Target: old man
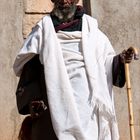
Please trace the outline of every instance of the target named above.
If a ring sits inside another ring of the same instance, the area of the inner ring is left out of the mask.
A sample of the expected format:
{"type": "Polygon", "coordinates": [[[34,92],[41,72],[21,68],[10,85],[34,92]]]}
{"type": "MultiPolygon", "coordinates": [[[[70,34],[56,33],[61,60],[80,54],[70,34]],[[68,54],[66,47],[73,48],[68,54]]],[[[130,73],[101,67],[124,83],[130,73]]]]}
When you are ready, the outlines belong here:
{"type": "MultiPolygon", "coordinates": [[[[17,56],[14,65],[14,70],[17,76],[21,76],[17,91],[18,109],[21,114],[31,114],[32,127],[30,135],[32,140],[119,140],[117,123],[115,113],[112,86],[114,85],[119,87],[123,87],[125,82],[124,67],[124,63],[126,59],[131,61],[133,53],[129,51],[125,51],[118,55],[116,55],[108,38],[100,31],[96,20],[88,15],[86,15],[83,7],[77,5],[79,0],[52,0],[54,7],[51,13],[42,18],[36,25],[31,32],[17,56]]],[[[24,136],[24,132],[22,129],[20,134],[24,136]]]]}

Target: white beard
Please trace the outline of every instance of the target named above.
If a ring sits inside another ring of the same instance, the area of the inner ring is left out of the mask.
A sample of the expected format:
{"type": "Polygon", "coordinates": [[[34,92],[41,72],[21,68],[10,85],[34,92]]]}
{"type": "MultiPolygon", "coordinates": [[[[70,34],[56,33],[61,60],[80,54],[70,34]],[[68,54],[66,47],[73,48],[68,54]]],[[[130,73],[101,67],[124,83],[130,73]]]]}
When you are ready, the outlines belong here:
{"type": "Polygon", "coordinates": [[[63,10],[59,9],[56,5],[54,8],[52,11],[52,12],[55,16],[59,18],[59,20],[64,21],[62,22],[66,22],[72,20],[76,10],[76,6],[74,5],[73,4],[70,8],[62,9],[63,10]]]}

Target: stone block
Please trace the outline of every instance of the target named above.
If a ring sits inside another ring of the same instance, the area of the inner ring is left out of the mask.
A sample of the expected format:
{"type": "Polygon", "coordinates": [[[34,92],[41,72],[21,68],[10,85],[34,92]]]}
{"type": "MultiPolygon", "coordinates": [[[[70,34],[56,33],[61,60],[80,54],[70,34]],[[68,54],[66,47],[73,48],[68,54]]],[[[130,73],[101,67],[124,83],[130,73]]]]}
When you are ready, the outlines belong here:
{"type": "Polygon", "coordinates": [[[33,28],[37,22],[44,16],[46,15],[43,14],[27,14],[24,16],[23,23],[23,37],[26,38],[31,31],[32,30],[32,26],[33,28]]]}
{"type": "Polygon", "coordinates": [[[51,11],[53,6],[53,2],[52,4],[51,0],[24,0],[25,13],[46,13],[51,11]]]}

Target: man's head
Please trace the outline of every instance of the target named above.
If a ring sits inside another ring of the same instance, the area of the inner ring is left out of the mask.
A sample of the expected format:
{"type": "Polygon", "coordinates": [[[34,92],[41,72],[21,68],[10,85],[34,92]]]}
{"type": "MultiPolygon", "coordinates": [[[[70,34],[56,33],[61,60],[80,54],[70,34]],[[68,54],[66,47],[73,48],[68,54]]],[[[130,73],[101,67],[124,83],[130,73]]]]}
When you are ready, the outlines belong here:
{"type": "Polygon", "coordinates": [[[66,6],[76,4],[80,1],[78,0],[50,0],[55,4],[59,3],[63,5],[63,6],[68,5],[66,6]]]}
{"type": "Polygon", "coordinates": [[[50,0],[54,3],[54,7],[53,12],[54,12],[56,16],[59,16],[57,17],[64,20],[64,21],[71,18],[74,14],[76,9],[76,4],[80,1],[78,0],[50,0]]]}

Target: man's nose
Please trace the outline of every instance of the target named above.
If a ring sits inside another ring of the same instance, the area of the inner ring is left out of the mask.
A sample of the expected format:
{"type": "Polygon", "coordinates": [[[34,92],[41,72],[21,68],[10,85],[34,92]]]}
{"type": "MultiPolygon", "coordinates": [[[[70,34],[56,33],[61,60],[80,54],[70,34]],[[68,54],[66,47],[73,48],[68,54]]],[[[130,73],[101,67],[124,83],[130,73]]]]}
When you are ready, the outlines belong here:
{"type": "Polygon", "coordinates": [[[63,4],[68,3],[69,3],[69,0],[62,0],[62,2],[63,4]]]}

